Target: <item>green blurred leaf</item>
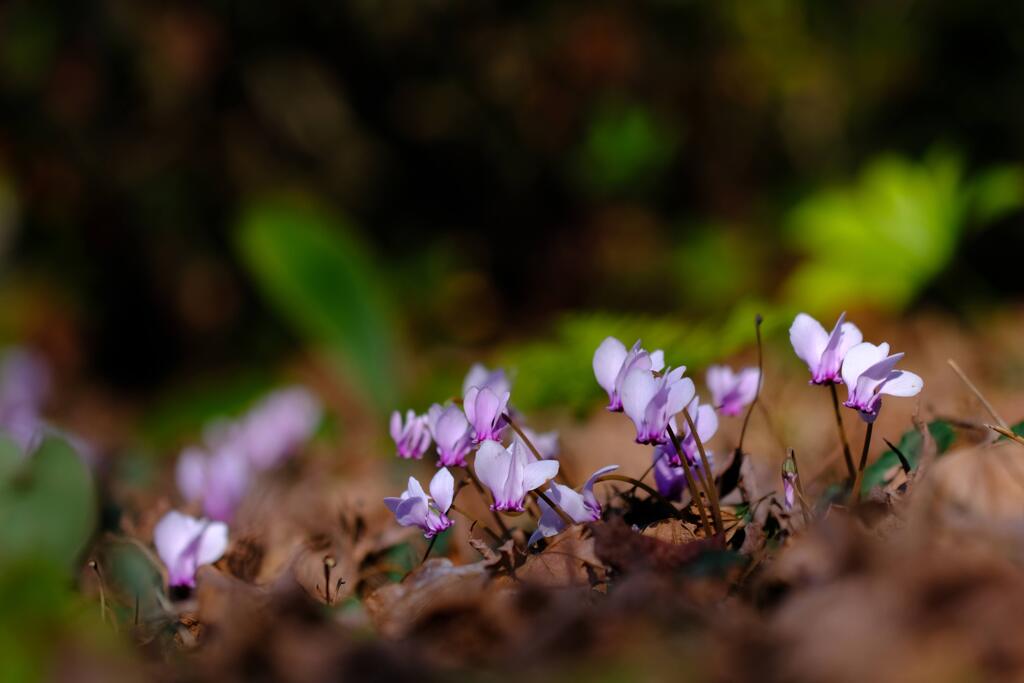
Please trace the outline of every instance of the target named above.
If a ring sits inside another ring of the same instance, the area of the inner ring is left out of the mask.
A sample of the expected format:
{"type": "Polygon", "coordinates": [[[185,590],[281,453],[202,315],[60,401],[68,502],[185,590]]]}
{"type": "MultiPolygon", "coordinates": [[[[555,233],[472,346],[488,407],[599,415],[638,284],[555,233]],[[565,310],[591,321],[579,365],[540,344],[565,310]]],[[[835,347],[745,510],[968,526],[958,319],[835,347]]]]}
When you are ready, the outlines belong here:
{"type": "Polygon", "coordinates": [[[976,217],[985,221],[1022,203],[1023,195],[1014,169],[1002,169],[971,182],[964,180],[962,166],[957,156],[937,150],[919,164],[894,156],[883,156],[868,164],[855,184],[826,188],[797,204],[785,221],[790,242],[807,256],[807,260],[795,269],[784,287],[786,300],[814,312],[862,304],[892,311],[901,310],[952,259],[971,210],[975,209],[976,217]]]}
{"type": "Polygon", "coordinates": [[[79,456],[66,441],[58,437],[48,436],[35,453],[25,459],[23,466],[0,487],[0,560],[23,557],[39,557],[55,561],[56,565],[70,569],[83,551],[95,528],[96,520],[96,499],[90,472],[79,456]]]}
{"type": "Polygon", "coordinates": [[[254,367],[230,376],[209,378],[177,387],[166,393],[145,417],[143,428],[153,447],[163,450],[180,445],[180,441],[184,436],[192,437],[213,419],[239,415],[261,395],[275,387],[275,378],[268,370],[254,367]]]}
{"type": "Polygon", "coordinates": [[[578,163],[580,172],[585,181],[592,189],[601,192],[643,188],[649,185],[672,159],[677,142],[671,129],[662,125],[645,106],[638,104],[613,104],[600,107],[591,122],[578,163]]]}
{"type": "Polygon", "coordinates": [[[513,401],[517,407],[526,410],[554,406],[572,409],[579,413],[589,407],[603,393],[593,376],[592,359],[594,351],[606,336],[616,336],[628,346],[640,338],[647,349],[664,348],[667,363],[674,366],[688,365],[690,373],[734,353],[754,341],[754,317],[759,311],[766,317],[762,331],[766,336],[786,327],[791,317],[787,312],[751,303],[735,308],[725,321],[687,323],[677,319],[597,313],[568,315],[559,322],[552,337],[507,349],[500,357],[500,363],[511,370],[514,376],[513,401]]]}
{"type": "Polygon", "coordinates": [[[973,215],[980,225],[995,221],[1004,215],[1024,206],[1024,170],[1016,166],[1000,166],[986,171],[978,176],[970,187],[973,215]]]}
{"type": "Polygon", "coordinates": [[[10,478],[21,466],[24,459],[24,455],[19,445],[8,436],[0,432],[0,486],[6,483],[10,478]]]}
{"type": "MultiPolygon", "coordinates": [[[[888,479],[887,475],[896,467],[900,466],[899,458],[893,450],[887,450],[881,454],[877,460],[864,469],[861,490],[862,495],[869,493],[872,488],[885,484],[888,479]]],[[[910,464],[912,469],[917,467],[920,457],[923,440],[921,434],[915,429],[904,433],[897,447],[910,464]]],[[[936,420],[926,425],[936,444],[938,454],[943,454],[949,449],[955,440],[955,431],[950,424],[941,420],[936,420]]]]}
{"type": "Polygon", "coordinates": [[[338,352],[346,367],[381,408],[390,405],[395,395],[393,363],[395,354],[392,324],[380,277],[369,256],[343,220],[308,202],[281,199],[260,201],[249,205],[243,213],[238,230],[238,247],[244,262],[267,299],[294,328],[309,341],[324,344],[338,352]]]}

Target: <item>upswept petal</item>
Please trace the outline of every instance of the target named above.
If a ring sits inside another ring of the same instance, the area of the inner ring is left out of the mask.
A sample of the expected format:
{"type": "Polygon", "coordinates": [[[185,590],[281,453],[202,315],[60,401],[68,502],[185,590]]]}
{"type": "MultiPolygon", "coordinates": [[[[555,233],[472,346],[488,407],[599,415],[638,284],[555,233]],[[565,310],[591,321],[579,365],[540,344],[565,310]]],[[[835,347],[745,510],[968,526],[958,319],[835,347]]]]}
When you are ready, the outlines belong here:
{"type": "Polygon", "coordinates": [[[923,389],[923,379],[918,375],[912,372],[906,371],[894,371],[879,389],[880,393],[886,394],[898,397],[908,397],[917,395],[923,389]]]}
{"type": "Polygon", "coordinates": [[[524,467],[523,474],[523,485],[524,493],[536,489],[557,475],[559,468],[559,462],[555,460],[540,460],[528,464],[524,467]]]}
{"type": "Polygon", "coordinates": [[[627,355],[627,351],[623,343],[614,337],[606,337],[595,351],[592,362],[595,377],[599,385],[611,396],[615,388],[616,379],[627,355]]]}
{"type": "Polygon", "coordinates": [[[843,379],[850,391],[854,390],[858,378],[869,368],[887,357],[889,348],[887,343],[877,346],[868,342],[863,342],[849,349],[844,359],[842,370],[843,379]]]}
{"type": "Polygon", "coordinates": [[[447,513],[452,503],[454,492],[454,478],[446,467],[442,467],[436,473],[429,484],[430,494],[441,513],[447,513]]]}
{"type": "Polygon", "coordinates": [[[219,559],[227,549],[228,543],[228,526],[222,522],[210,522],[202,534],[197,553],[197,565],[211,564],[219,559]]]}
{"type": "Polygon", "coordinates": [[[800,358],[807,364],[813,374],[816,370],[829,339],[829,335],[818,321],[803,312],[796,316],[790,328],[790,340],[796,354],[800,358]]]}
{"type": "Polygon", "coordinates": [[[478,450],[474,462],[477,478],[494,493],[503,491],[508,477],[512,458],[511,454],[497,441],[483,441],[478,450]]]}

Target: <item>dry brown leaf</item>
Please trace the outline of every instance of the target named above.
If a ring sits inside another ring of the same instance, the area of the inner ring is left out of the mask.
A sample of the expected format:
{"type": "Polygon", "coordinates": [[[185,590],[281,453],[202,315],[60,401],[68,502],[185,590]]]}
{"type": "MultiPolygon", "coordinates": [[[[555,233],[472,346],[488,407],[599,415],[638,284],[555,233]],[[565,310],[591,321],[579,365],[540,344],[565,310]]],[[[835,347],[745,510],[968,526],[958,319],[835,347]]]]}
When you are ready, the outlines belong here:
{"type": "Polygon", "coordinates": [[[620,571],[627,571],[644,568],[664,570],[674,570],[687,565],[706,551],[724,548],[721,538],[701,539],[681,544],[671,543],[641,534],[631,529],[619,517],[607,522],[596,522],[589,525],[594,535],[596,555],[606,564],[620,571]]]}
{"type": "Polygon", "coordinates": [[[545,587],[593,586],[603,582],[606,577],[605,567],[595,554],[593,536],[585,526],[575,525],[548,540],[548,544],[542,552],[528,555],[523,565],[515,571],[515,578],[522,582],[545,587]]]}
{"type": "Polygon", "coordinates": [[[386,585],[367,596],[364,603],[371,620],[380,633],[388,637],[399,637],[414,628],[418,622],[436,611],[461,608],[474,605],[482,598],[490,573],[485,561],[455,567],[449,559],[435,558],[429,560],[412,572],[400,583],[386,585]]]}

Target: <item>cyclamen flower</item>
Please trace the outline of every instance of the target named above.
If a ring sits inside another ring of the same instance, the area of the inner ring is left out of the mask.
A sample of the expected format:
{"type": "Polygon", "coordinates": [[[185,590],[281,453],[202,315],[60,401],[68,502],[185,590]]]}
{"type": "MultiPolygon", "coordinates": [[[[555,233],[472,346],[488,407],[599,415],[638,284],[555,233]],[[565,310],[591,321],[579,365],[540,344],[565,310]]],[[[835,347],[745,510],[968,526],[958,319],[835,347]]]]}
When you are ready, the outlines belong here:
{"type": "Polygon", "coordinates": [[[532,460],[527,448],[521,441],[515,440],[508,450],[496,441],[484,441],[478,450],[475,461],[476,473],[481,482],[491,490],[495,500],[490,509],[499,511],[522,512],[526,494],[530,491],[539,488],[558,474],[559,462],[554,460],[532,460]]]}
{"type": "Polygon", "coordinates": [[[154,544],[158,554],[168,570],[168,584],[172,587],[180,586],[195,587],[195,573],[199,566],[216,562],[224,553],[228,544],[228,527],[225,523],[194,518],[176,511],[169,511],[157,524],[154,529],[154,544]]]}
{"type": "MultiPolygon", "coordinates": [[[[546,492],[549,498],[574,522],[581,523],[596,521],[601,518],[602,509],[593,491],[594,484],[600,476],[618,469],[618,465],[610,465],[595,471],[584,484],[580,492],[562,484],[555,483],[546,492]]],[[[537,528],[528,541],[528,546],[533,544],[541,538],[551,537],[562,531],[566,525],[561,516],[542,499],[538,501],[541,512],[537,528]]]]}
{"type": "Polygon", "coordinates": [[[798,475],[792,459],[788,458],[783,462],[782,475],[784,499],[784,505],[786,510],[790,510],[794,507],[796,490],[795,486],[798,475]]]}
{"type": "Polygon", "coordinates": [[[241,436],[244,442],[238,446],[257,470],[266,470],[276,466],[295,453],[312,437],[322,417],[322,407],[316,397],[303,387],[293,387],[275,391],[267,395],[241,419],[241,436]]]}
{"type": "Polygon", "coordinates": [[[848,388],[848,398],[843,405],[857,410],[864,421],[869,423],[874,422],[881,406],[882,395],[887,394],[892,396],[907,397],[917,395],[923,387],[923,379],[914,373],[895,369],[895,365],[904,357],[903,352],[889,356],[889,343],[883,343],[877,346],[868,342],[864,342],[850,349],[846,356],[842,370],[843,378],[848,388]]]}
{"type": "MultiPolygon", "coordinates": [[[[697,436],[705,447],[705,455],[710,459],[712,454],[705,444],[717,433],[718,423],[718,417],[711,405],[699,403],[699,398],[695,397],[686,408],[697,427],[697,436]]],[[[690,466],[700,468],[702,464],[696,439],[689,427],[689,423],[684,421],[682,429],[676,429],[676,418],[672,417],[669,423],[678,437],[684,455],[690,466]]],[[[670,465],[679,466],[683,460],[670,439],[663,444],[657,446],[655,451],[663,456],[670,465]]]]}
{"type": "MultiPolygon", "coordinates": [[[[681,500],[683,492],[687,487],[686,475],[684,467],[688,467],[693,474],[702,472],[703,467],[701,462],[691,463],[688,458],[687,465],[673,465],[671,458],[666,455],[667,452],[674,452],[669,443],[665,446],[660,446],[654,450],[654,476],[657,489],[662,496],[669,500],[681,500]],[[671,451],[662,451],[667,447],[671,451]]],[[[714,469],[714,455],[710,451],[706,452],[710,467],[714,469]]]]}
{"type": "Polygon", "coordinates": [[[462,395],[465,396],[472,387],[491,389],[496,395],[500,396],[510,392],[511,385],[504,370],[500,368],[490,370],[480,363],[476,363],[471,367],[464,380],[462,388],[462,395]]]}
{"type": "Polygon", "coordinates": [[[31,350],[16,347],[6,350],[0,357],[0,426],[21,448],[24,454],[31,453],[39,446],[47,430],[47,425],[42,415],[44,404],[50,392],[51,382],[51,370],[44,358],[31,350]]]}
{"type": "Polygon", "coordinates": [[[633,422],[636,428],[636,441],[641,444],[654,443],[664,443],[668,440],[667,429],[671,417],[680,411],[694,398],[695,390],[692,379],[682,377],[686,367],[681,366],[660,376],[653,375],[651,371],[638,368],[632,369],[623,381],[621,395],[624,412],[633,422]]]}
{"type": "Polygon", "coordinates": [[[465,459],[472,447],[472,429],[463,412],[458,406],[451,405],[444,407],[435,403],[428,412],[428,423],[439,457],[438,466],[448,467],[455,466],[466,467],[465,459]]]}
{"type": "Polygon", "coordinates": [[[614,337],[607,337],[595,351],[592,362],[594,372],[598,383],[606,392],[609,398],[608,410],[614,412],[622,412],[623,406],[621,394],[623,383],[631,370],[636,369],[658,372],[664,369],[664,352],[659,350],[649,353],[640,347],[641,341],[637,340],[631,349],[627,351],[623,343],[614,337]]]}
{"type": "Polygon", "coordinates": [[[216,521],[230,522],[247,491],[250,476],[250,464],[240,451],[224,446],[211,455],[195,447],[182,451],[176,467],[176,479],[180,492],[187,501],[202,501],[204,514],[216,521]]]}
{"type": "Polygon", "coordinates": [[[716,365],[708,368],[706,378],[706,384],[712,396],[713,405],[724,415],[733,416],[739,415],[745,407],[753,401],[757,394],[760,372],[756,367],[745,368],[738,372],[734,372],[730,367],[723,365],[716,365]]]}
{"type": "Polygon", "coordinates": [[[398,523],[402,526],[417,526],[424,532],[424,536],[429,539],[451,527],[453,523],[446,515],[452,504],[454,493],[454,479],[447,468],[440,468],[429,483],[430,496],[428,497],[419,482],[413,477],[409,477],[407,490],[398,497],[385,498],[384,503],[395,516],[398,523]]]}
{"type": "Polygon", "coordinates": [[[845,311],[839,317],[831,333],[827,333],[818,321],[804,313],[798,314],[790,328],[790,340],[796,354],[807,364],[812,375],[811,384],[835,384],[843,381],[840,371],[847,353],[864,339],[861,332],[853,323],[845,322],[845,311]]]}
{"type": "Polygon", "coordinates": [[[404,425],[399,411],[393,411],[390,422],[390,434],[397,447],[399,457],[404,458],[420,459],[430,446],[431,438],[427,415],[417,416],[413,410],[407,410],[404,425]]]}
{"type": "Polygon", "coordinates": [[[499,395],[490,388],[486,386],[482,388],[473,386],[469,388],[464,398],[463,405],[466,416],[473,428],[473,437],[475,444],[488,440],[499,440],[507,424],[504,419],[507,411],[510,395],[507,391],[499,395]]]}

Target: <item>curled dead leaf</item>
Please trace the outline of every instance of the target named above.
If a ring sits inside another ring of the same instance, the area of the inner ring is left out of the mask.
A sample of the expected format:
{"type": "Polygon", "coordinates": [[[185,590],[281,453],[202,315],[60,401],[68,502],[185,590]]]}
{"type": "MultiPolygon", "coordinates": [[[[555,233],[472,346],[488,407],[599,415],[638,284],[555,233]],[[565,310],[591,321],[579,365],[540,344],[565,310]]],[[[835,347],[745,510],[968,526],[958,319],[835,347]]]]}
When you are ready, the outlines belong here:
{"type": "Polygon", "coordinates": [[[456,566],[446,558],[435,558],[429,560],[412,572],[400,583],[383,586],[367,596],[364,603],[370,619],[380,633],[388,637],[399,637],[412,629],[422,620],[437,611],[463,608],[473,605],[480,600],[490,575],[487,563],[483,561],[468,565],[456,566]]]}

